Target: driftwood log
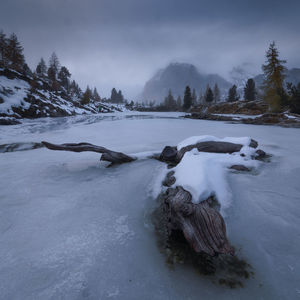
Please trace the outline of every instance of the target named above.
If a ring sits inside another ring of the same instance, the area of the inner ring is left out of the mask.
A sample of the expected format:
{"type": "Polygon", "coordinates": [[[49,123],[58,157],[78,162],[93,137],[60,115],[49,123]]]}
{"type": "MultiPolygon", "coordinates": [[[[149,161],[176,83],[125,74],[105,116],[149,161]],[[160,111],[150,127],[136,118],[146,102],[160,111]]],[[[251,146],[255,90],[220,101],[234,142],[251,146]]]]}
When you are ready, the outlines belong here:
{"type": "Polygon", "coordinates": [[[179,186],[175,188],[168,188],[164,202],[164,209],[168,220],[168,235],[170,236],[173,230],[181,230],[183,233],[185,238],[195,252],[199,253],[203,252],[209,255],[213,256],[217,254],[234,254],[234,250],[230,245],[227,239],[226,232],[226,228],[224,220],[220,213],[214,208],[214,202],[212,198],[210,198],[198,204],[192,203],[192,197],[190,193],[179,186]]]}
{"type": "Polygon", "coordinates": [[[101,146],[97,146],[89,143],[74,143],[56,144],[52,144],[48,142],[42,141],[42,144],[47,148],[51,150],[60,150],[64,151],[81,152],[88,151],[100,153],[102,154],[100,160],[105,161],[111,162],[113,164],[118,164],[130,162],[131,162],[137,159],[120,152],[113,151],[101,146]]]}
{"type": "MultiPolygon", "coordinates": [[[[195,148],[200,152],[221,153],[227,153],[231,154],[235,152],[239,152],[244,145],[229,142],[211,141],[206,142],[201,142],[181,148],[180,150],[177,150],[177,147],[166,146],[163,150],[160,156],[160,160],[165,162],[178,164],[181,160],[185,153],[195,148]]],[[[253,148],[257,148],[258,144],[253,138],[249,146],[253,148]]],[[[262,151],[261,149],[257,151],[262,151]]]]}
{"type": "MultiPolygon", "coordinates": [[[[167,233],[170,237],[172,232],[178,230],[182,232],[186,240],[195,252],[200,253],[205,253],[211,256],[219,254],[233,254],[234,252],[228,241],[226,234],[226,226],[223,218],[218,210],[219,207],[215,203],[217,199],[210,198],[197,204],[193,203],[191,194],[180,186],[171,187],[177,182],[174,176],[174,171],[170,171],[163,182],[168,188],[164,195],[162,205],[167,233]]],[[[232,153],[241,151],[242,145],[227,142],[209,141],[186,146],[179,150],[176,147],[166,146],[161,153],[158,159],[169,164],[171,167],[178,164],[186,152],[196,148],[201,152],[226,153],[232,153]]],[[[137,159],[120,152],[113,151],[103,147],[87,143],[80,143],[76,144],[72,143],[56,145],[43,141],[42,144],[49,149],[54,150],[60,150],[77,152],[90,151],[101,153],[101,160],[110,162],[113,164],[119,164],[133,161],[137,159]]],[[[236,165],[231,168],[240,171],[245,171],[250,170],[245,167],[240,165],[236,165]]],[[[266,154],[261,150],[256,150],[256,158],[262,159],[266,154]]],[[[257,148],[258,144],[255,140],[251,140],[250,147],[257,148]]]]}

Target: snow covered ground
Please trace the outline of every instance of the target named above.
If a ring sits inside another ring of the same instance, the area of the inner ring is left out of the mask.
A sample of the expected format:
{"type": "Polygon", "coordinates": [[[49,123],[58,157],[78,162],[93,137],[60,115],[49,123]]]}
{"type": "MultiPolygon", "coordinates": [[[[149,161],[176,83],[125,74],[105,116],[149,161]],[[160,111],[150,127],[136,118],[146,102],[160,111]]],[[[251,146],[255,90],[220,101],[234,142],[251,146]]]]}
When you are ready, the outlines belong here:
{"type": "Polygon", "coordinates": [[[160,182],[166,165],[154,160],[142,160],[112,168],[105,168],[105,163],[99,161],[99,153],[78,153],[50,151],[44,148],[23,151],[0,153],[0,299],[200,299],[300,299],[300,157],[300,130],[273,126],[258,126],[179,118],[180,113],[130,113],[92,115],[58,118],[45,118],[25,121],[22,125],[0,126],[0,144],[25,143],[23,148],[30,143],[46,140],[54,143],[73,142],[89,142],[127,153],[135,153],[162,150],[165,145],[176,145],[190,136],[211,135],[221,138],[250,136],[258,141],[262,149],[273,155],[270,163],[261,164],[256,173],[242,173],[230,172],[227,183],[232,193],[231,205],[226,208],[226,220],[229,240],[238,250],[238,255],[245,258],[253,267],[255,277],[244,282],[246,287],[232,290],[214,283],[211,277],[200,276],[192,269],[179,265],[173,270],[166,265],[165,258],[156,246],[156,240],[150,216],[154,203],[153,195],[160,189],[160,182]]]}

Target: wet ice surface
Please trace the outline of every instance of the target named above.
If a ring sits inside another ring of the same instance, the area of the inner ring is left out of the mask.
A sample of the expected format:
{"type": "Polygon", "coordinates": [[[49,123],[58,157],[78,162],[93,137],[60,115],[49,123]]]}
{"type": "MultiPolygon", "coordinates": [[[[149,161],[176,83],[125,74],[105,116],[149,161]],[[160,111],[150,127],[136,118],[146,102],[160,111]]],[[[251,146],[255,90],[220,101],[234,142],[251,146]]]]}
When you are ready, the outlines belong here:
{"type": "Polygon", "coordinates": [[[273,155],[270,163],[262,164],[258,175],[232,172],[229,177],[229,184],[233,192],[232,205],[225,211],[229,240],[238,249],[238,255],[244,258],[253,266],[255,277],[246,281],[244,288],[232,289],[212,283],[212,278],[198,275],[195,270],[179,265],[171,270],[156,245],[156,239],[150,219],[150,213],[154,203],[152,195],[164,165],[154,160],[143,160],[107,169],[104,163],[99,163],[99,153],[78,153],[51,151],[44,148],[23,151],[0,153],[0,299],[260,299],[300,299],[300,157],[300,130],[268,126],[258,126],[176,118],[181,114],[150,114],[146,113],[85,116],[27,121],[23,125],[0,126],[0,144],[21,143],[34,143],[46,140],[54,143],[75,142],[88,142],[128,153],[162,150],[165,145],[176,145],[189,136],[202,135],[213,135],[221,138],[228,136],[250,136],[258,141],[262,149],[273,155]]]}

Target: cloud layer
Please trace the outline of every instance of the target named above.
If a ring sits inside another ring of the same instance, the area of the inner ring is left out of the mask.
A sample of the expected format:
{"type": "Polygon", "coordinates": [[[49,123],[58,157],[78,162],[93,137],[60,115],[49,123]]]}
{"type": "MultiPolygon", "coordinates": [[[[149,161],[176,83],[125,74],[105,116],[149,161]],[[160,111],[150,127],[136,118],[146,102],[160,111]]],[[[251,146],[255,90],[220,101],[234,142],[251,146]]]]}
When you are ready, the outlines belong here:
{"type": "Polygon", "coordinates": [[[2,0],[0,14],[0,26],[6,33],[15,32],[24,45],[26,58],[31,68],[35,66],[42,55],[47,60],[52,51],[56,52],[62,64],[68,66],[73,76],[83,88],[87,83],[97,87],[103,96],[108,96],[112,86],[122,89],[127,97],[133,97],[143,86],[145,82],[158,69],[173,61],[194,63],[202,72],[217,73],[226,77],[232,67],[246,63],[255,72],[260,72],[260,66],[264,61],[264,53],[272,39],[277,41],[282,57],[287,59],[289,67],[300,67],[300,59],[299,55],[300,43],[299,35],[300,21],[298,14],[300,7],[300,1],[296,0],[279,1],[275,0],[230,1],[218,0],[205,1],[201,0],[186,1],[172,0],[99,0],[2,0]]]}

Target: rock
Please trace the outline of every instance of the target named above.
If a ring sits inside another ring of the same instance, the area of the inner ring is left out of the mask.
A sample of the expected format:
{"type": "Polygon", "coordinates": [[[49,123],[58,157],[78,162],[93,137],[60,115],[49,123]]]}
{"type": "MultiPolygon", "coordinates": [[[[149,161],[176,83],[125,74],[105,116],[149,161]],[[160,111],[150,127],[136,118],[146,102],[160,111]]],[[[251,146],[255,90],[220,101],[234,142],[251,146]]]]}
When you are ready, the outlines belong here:
{"type": "Polygon", "coordinates": [[[20,124],[22,123],[14,118],[9,118],[5,117],[7,118],[0,118],[0,125],[15,125],[20,124]]]}
{"type": "Polygon", "coordinates": [[[229,168],[237,171],[249,171],[251,170],[243,165],[234,165],[229,168]]]}
{"type": "Polygon", "coordinates": [[[266,154],[263,150],[259,149],[255,151],[256,154],[255,159],[262,159],[262,158],[266,157],[266,154]]]}
{"type": "Polygon", "coordinates": [[[173,171],[171,171],[167,173],[166,177],[163,182],[162,184],[165,186],[170,187],[175,183],[176,179],[173,175],[176,173],[173,171]]]}
{"type": "Polygon", "coordinates": [[[176,147],[166,146],[161,153],[159,158],[161,161],[168,162],[174,162],[176,161],[177,153],[177,149],[176,147]]]}

